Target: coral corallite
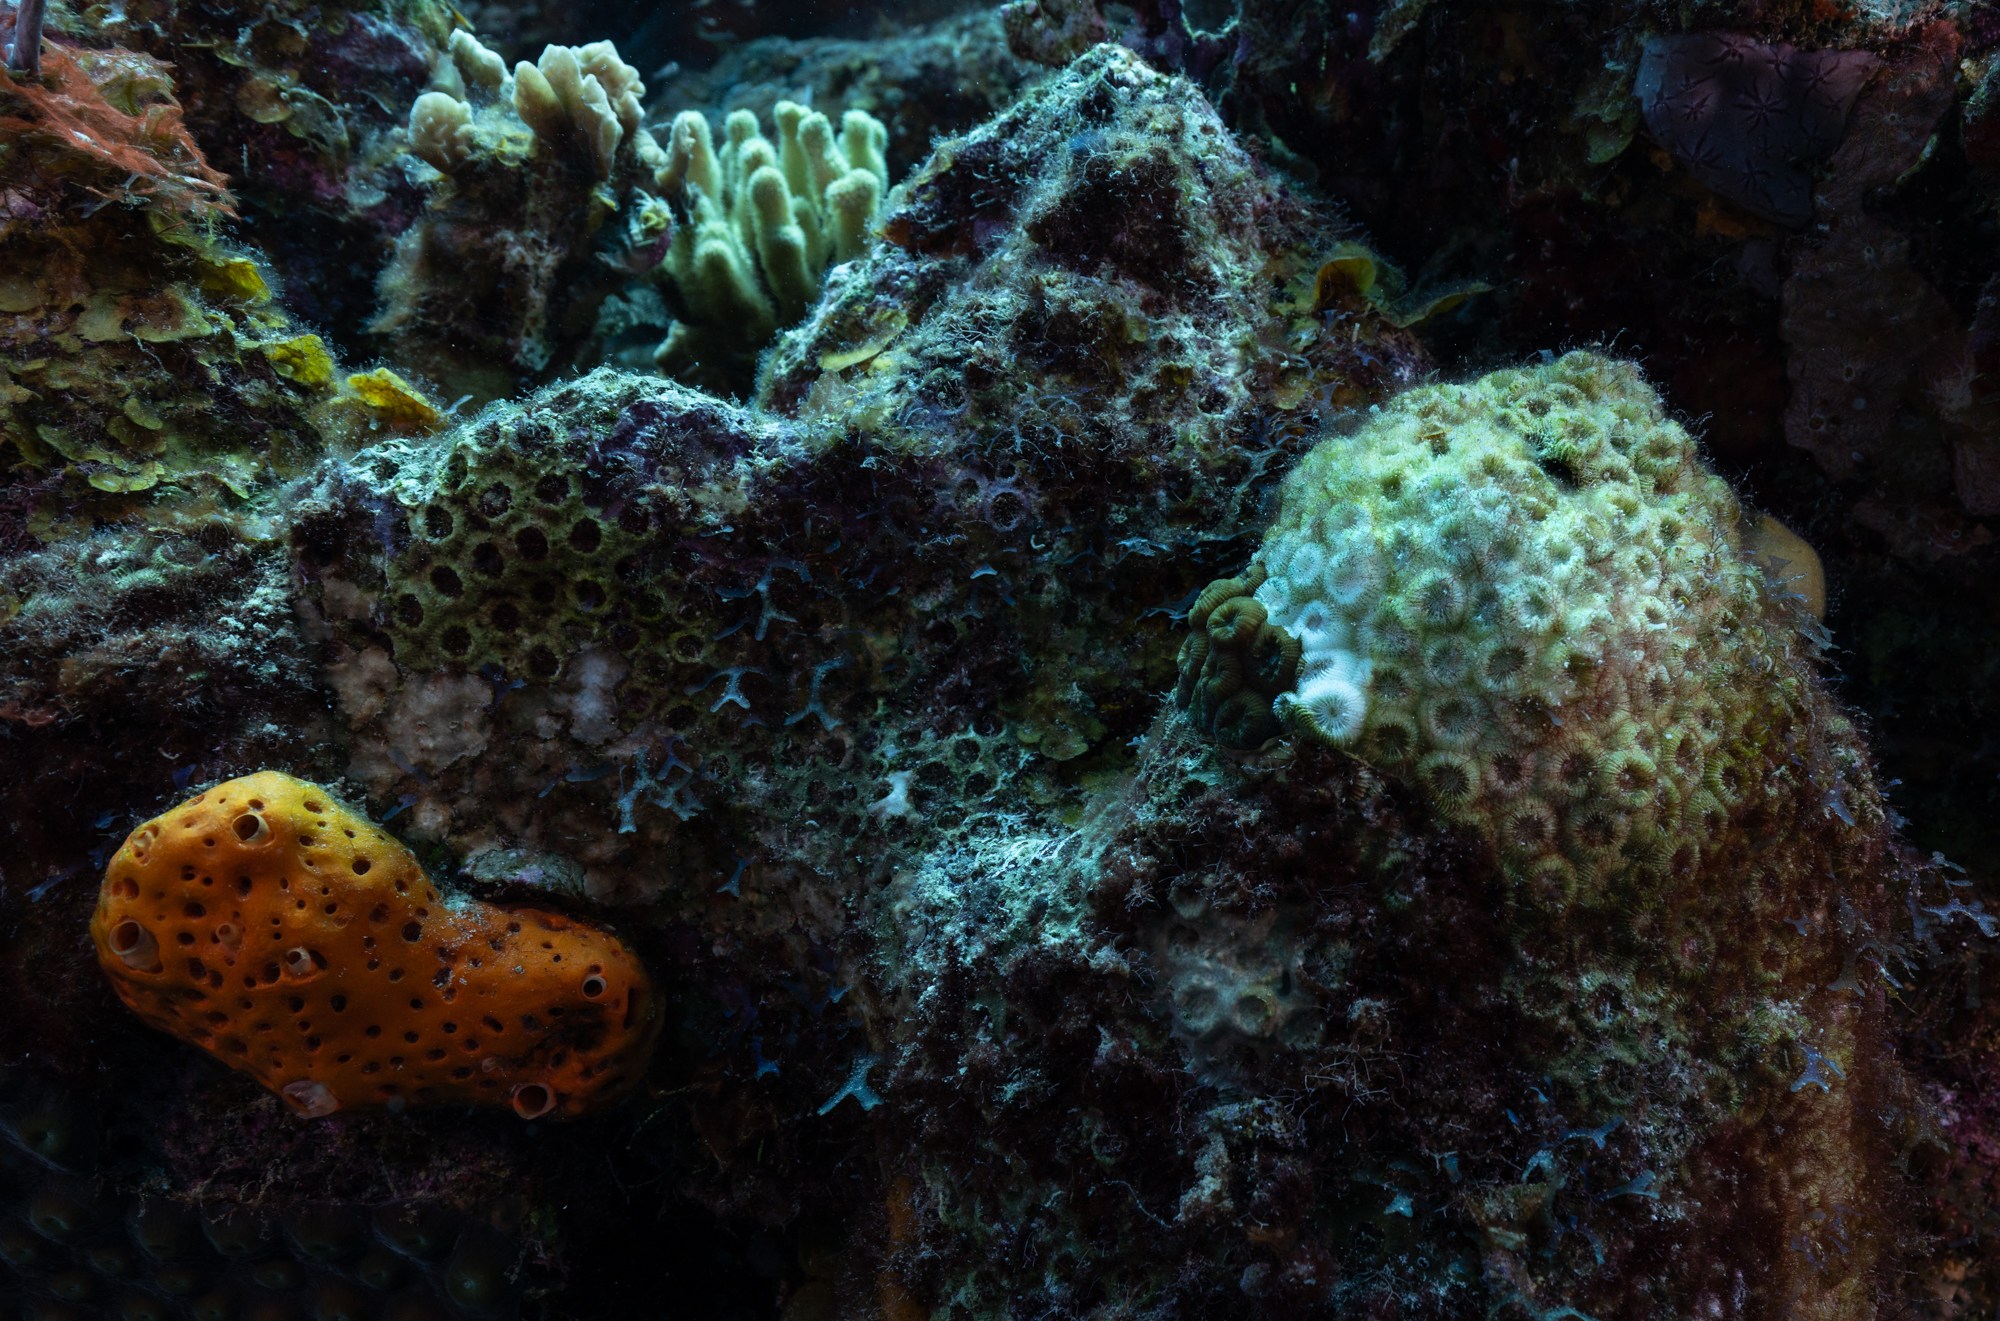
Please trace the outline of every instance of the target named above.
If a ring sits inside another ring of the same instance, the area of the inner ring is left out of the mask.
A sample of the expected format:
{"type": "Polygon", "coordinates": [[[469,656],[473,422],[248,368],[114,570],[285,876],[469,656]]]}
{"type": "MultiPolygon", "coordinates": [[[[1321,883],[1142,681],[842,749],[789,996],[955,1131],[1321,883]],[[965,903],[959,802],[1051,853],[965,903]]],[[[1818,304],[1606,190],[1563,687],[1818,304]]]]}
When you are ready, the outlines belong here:
{"type": "Polygon", "coordinates": [[[615,1098],[638,1078],[656,1035],[657,1013],[648,976],[635,954],[608,932],[544,910],[503,907],[438,893],[407,848],[316,786],[272,771],[222,783],[135,830],[110,862],[91,928],[100,961],[124,1002],[143,1019],[253,1076],[308,1118],[343,1110],[421,1103],[508,1104],[525,1118],[578,1115],[615,1098]]]}

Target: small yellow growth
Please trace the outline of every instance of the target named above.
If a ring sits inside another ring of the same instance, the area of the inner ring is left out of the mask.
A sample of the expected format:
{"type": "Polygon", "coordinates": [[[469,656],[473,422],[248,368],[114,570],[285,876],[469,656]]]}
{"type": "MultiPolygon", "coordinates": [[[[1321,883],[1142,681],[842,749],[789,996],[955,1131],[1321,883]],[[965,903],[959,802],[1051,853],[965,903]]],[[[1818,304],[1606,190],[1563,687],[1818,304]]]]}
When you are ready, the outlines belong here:
{"type": "Polygon", "coordinates": [[[55,454],[72,463],[115,463],[118,457],[100,446],[78,441],[67,429],[44,423],[36,425],[35,436],[55,454]]]}
{"type": "Polygon", "coordinates": [[[1402,270],[1361,243],[1346,241],[1335,245],[1314,278],[1310,309],[1315,315],[1358,298],[1398,328],[1406,328],[1453,310],[1474,294],[1489,291],[1491,286],[1475,280],[1413,286],[1402,270]]]}
{"type": "Polygon", "coordinates": [[[891,310],[884,314],[871,317],[867,326],[858,330],[857,335],[847,348],[827,351],[820,356],[819,365],[825,371],[839,371],[871,360],[896,341],[908,327],[907,317],[899,310],[891,310]]]}
{"type": "Polygon", "coordinates": [[[262,346],[262,350],[280,376],[309,388],[322,388],[333,381],[334,362],[323,341],[315,334],[306,334],[262,346]]]}
{"type": "Polygon", "coordinates": [[[0,406],[10,406],[22,404],[40,398],[35,392],[21,385],[4,368],[0,368],[0,406]]]}
{"type": "Polygon", "coordinates": [[[168,284],[146,293],[125,293],[113,288],[91,291],[79,301],[81,309],[74,324],[74,334],[85,343],[115,343],[130,339],[151,343],[175,342],[208,336],[230,327],[227,317],[207,313],[191,287],[168,284]]]}
{"type": "Polygon", "coordinates": [[[350,374],[346,383],[349,391],[367,407],[380,423],[398,431],[429,433],[441,428],[446,420],[444,414],[426,399],[420,391],[397,373],[385,367],[364,373],[350,374]]]}
{"type": "Polygon", "coordinates": [[[104,343],[118,341],[125,333],[123,309],[115,296],[94,294],[76,318],[73,332],[86,343],[104,343]]]}
{"type": "Polygon", "coordinates": [[[1360,243],[1344,242],[1337,245],[1316,276],[1316,304],[1322,308],[1337,300],[1342,285],[1365,297],[1375,288],[1378,272],[1378,257],[1360,243]]]}
{"type": "Polygon", "coordinates": [[[238,88],[233,98],[237,109],[247,118],[257,124],[280,124],[293,116],[294,108],[284,93],[288,90],[267,76],[254,75],[238,88]]]}
{"type": "Polygon", "coordinates": [[[136,396],[126,398],[121,410],[131,422],[148,431],[161,431],[165,425],[164,421],[155,409],[144,400],[136,396]]]}
{"type": "Polygon", "coordinates": [[[241,257],[222,260],[210,266],[201,279],[201,288],[210,295],[244,304],[263,303],[271,298],[271,290],[254,262],[241,257]]]}
{"type": "Polygon", "coordinates": [[[10,273],[0,279],[0,312],[20,314],[39,310],[48,299],[39,281],[28,277],[25,273],[10,273]]]}

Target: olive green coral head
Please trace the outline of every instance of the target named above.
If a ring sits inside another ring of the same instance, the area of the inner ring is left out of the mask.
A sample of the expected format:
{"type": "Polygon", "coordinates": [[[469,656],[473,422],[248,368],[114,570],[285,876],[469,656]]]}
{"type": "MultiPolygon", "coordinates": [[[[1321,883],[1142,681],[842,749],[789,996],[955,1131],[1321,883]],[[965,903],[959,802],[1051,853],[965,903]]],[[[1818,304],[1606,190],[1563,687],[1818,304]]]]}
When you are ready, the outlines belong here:
{"type": "Polygon", "coordinates": [[[1783,692],[1765,676],[1795,667],[1792,624],[1742,549],[1743,512],[1727,486],[1702,468],[1692,441],[1630,365],[1579,352],[1547,365],[1411,391],[1378,411],[1358,433],[1324,439],[1285,480],[1279,514],[1246,572],[1210,585],[1191,610],[1177,696],[1199,726],[1225,746],[1252,747],[1278,734],[1347,749],[1419,789],[1441,816],[1485,833],[1510,873],[1552,893],[1620,877],[1648,877],[1713,845],[1704,832],[1734,816],[1776,752],[1754,730],[1785,719],[1783,692]]]}

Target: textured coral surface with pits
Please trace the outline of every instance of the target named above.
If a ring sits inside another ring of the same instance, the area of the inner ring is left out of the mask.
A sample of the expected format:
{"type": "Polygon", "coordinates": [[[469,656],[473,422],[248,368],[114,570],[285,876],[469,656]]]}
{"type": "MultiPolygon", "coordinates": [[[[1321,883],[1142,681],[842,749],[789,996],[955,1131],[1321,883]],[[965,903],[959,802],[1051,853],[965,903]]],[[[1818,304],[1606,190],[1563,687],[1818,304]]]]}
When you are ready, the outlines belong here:
{"type": "Polygon", "coordinates": [[[263,1083],[303,1114],[434,1101],[511,1105],[524,1117],[578,1113],[623,1091],[643,1065],[653,1035],[653,1007],[644,969],[616,937],[559,915],[446,898],[431,884],[406,848],[311,784],[268,772],[225,783],[135,830],[110,864],[91,927],[101,962],[125,1003],[156,1027],[196,1044],[263,1083]]]}
{"type": "MultiPolygon", "coordinates": [[[[1213,585],[1192,610],[1179,696],[1222,742],[1254,747],[1284,723],[1301,737],[1342,747],[1419,786],[1445,818],[1481,827],[1513,874],[1548,902],[1569,902],[1581,888],[1689,877],[1726,849],[1743,849],[1772,801],[1803,788],[1782,749],[1815,740],[1802,668],[1811,649],[1742,547],[1744,514],[1729,489],[1701,467],[1692,441],[1629,366],[1579,352],[1544,368],[1496,373],[1470,385],[1430,387],[1405,394],[1355,436],[1324,440],[1286,480],[1280,513],[1248,572],[1213,585]]],[[[1812,792],[1851,814],[1864,792],[1836,781],[1812,792]]],[[[1846,726],[1834,716],[1825,728],[1838,743],[1846,726]]]]}

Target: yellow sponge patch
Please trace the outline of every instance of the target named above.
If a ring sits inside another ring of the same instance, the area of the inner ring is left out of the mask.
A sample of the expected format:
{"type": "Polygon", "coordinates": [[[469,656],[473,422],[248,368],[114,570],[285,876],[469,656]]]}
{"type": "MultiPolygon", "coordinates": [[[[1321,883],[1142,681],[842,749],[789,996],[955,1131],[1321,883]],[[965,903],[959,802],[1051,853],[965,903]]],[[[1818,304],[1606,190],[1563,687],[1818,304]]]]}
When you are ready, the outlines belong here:
{"type": "Polygon", "coordinates": [[[253,1077],[305,1115],[428,1102],[510,1105],[525,1118],[578,1114],[615,1098],[638,1079],[656,1034],[657,1016],[649,979],[635,955],[611,934],[551,912],[441,896],[406,847],[315,785],[270,771],[223,783],[136,829],[110,862],[91,927],[100,962],[122,1000],[152,1026],[193,1043],[253,1077]]]}

